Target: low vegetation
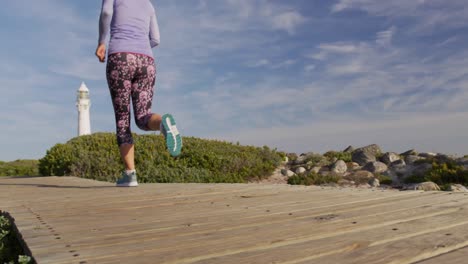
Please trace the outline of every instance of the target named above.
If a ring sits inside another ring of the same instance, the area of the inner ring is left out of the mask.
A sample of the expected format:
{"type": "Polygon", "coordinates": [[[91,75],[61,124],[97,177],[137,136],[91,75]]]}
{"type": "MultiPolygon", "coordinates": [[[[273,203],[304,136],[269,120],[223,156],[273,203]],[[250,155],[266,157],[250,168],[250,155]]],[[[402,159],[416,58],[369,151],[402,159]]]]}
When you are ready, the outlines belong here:
{"type": "Polygon", "coordinates": [[[7,162],[0,161],[0,176],[37,176],[39,175],[38,166],[38,161],[36,160],[15,160],[17,161],[7,162]]]}
{"type": "Polygon", "coordinates": [[[313,185],[318,185],[334,183],[338,183],[338,182],[341,178],[340,176],[331,174],[325,175],[321,175],[313,172],[309,172],[309,173],[302,174],[291,176],[293,177],[288,178],[288,184],[293,185],[304,185],[308,186],[313,185]]]}
{"type": "Polygon", "coordinates": [[[445,186],[451,184],[461,184],[467,186],[468,184],[468,171],[463,166],[455,164],[457,163],[453,161],[440,162],[434,161],[432,163],[432,168],[427,172],[423,174],[415,175],[411,176],[406,179],[406,183],[418,183],[422,182],[431,181],[441,186],[445,186]]]}
{"type": "Polygon", "coordinates": [[[329,161],[333,161],[333,159],[339,160],[343,160],[345,162],[351,162],[352,160],[352,154],[353,153],[349,152],[330,151],[329,151],[325,153],[324,154],[323,156],[327,157],[329,161]]]}
{"type": "MultiPolygon", "coordinates": [[[[182,154],[177,158],[172,158],[166,150],[163,137],[158,135],[135,135],[135,160],[139,181],[143,183],[181,183],[185,182],[208,183],[243,183],[253,178],[261,179],[271,175],[274,170],[281,162],[285,154],[266,147],[243,146],[226,142],[188,137],[183,138],[184,144],[182,154]]],[[[123,167],[118,151],[114,133],[97,133],[92,135],[77,137],[64,144],[57,144],[48,151],[45,157],[39,161],[39,170],[42,175],[49,176],[62,176],[66,175],[113,182],[119,177],[123,167]]]]}
{"type": "Polygon", "coordinates": [[[13,230],[10,222],[6,216],[0,213],[0,263],[11,264],[15,264],[17,263],[22,264],[26,264],[31,262],[31,258],[25,255],[13,230]]]}
{"type": "MultiPolygon", "coordinates": [[[[305,167],[308,172],[301,175],[297,175],[289,178],[288,184],[315,185],[339,182],[340,177],[331,174],[324,176],[310,171],[314,167],[329,168],[332,163],[337,160],[342,160],[349,164],[352,160],[352,153],[339,151],[329,151],[323,154],[309,152],[300,156],[294,153],[284,153],[268,147],[262,147],[244,146],[227,142],[189,137],[184,138],[184,146],[181,157],[172,158],[166,150],[163,137],[158,135],[140,135],[134,134],[136,164],[140,183],[184,183],[188,182],[201,183],[242,183],[251,180],[260,180],[271,175],[285,157],[289,159],[290,169],[294,171],[300,167],[305,167]]],[[[74,138],[64,144],[57,144],[47,151],[46,156],[39,160],[18,160],[10,162],[0,162],[0,176],[74,176],[104,181],[114,182],[119,177],[123,167],[113,133],[96,133],[91,135],[74,138]]],[[[429,164],[433,167],[424,173],[410,176],[404,179],[404,183],[417,183],[431,181],[436,183],[443,188],[452,184],[468,185],[468,170],[453,159],[448,157],[428,157],[415,161],[414,166],[429,164]]],[[[375,177],[383,184],[392,185],[392,178],[377,173],[375,177]]]]}

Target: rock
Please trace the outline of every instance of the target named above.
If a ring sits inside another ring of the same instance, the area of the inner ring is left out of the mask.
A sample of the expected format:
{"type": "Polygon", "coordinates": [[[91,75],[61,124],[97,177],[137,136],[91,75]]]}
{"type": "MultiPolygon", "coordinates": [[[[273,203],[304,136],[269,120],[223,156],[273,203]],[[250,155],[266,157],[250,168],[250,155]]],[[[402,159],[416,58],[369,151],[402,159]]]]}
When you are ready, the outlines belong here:
{"type": "Polygon", "coordinates": [[[468,189],[464,186],[460,184],[451,184],[449,187],[448,191],[455,192],[468,192],[468,189]]]}
{"type": "Polygon", "coordinates": [[[303,167],[298,167],[295,171],[296,174],[302,174],[306,172],[306,169],[303,167]]]}
{"type": "Polygon", "coordinates": [[[468,165],[468,157],[461,157],[463,158],[459,158],[456,160],[457,164],[462,166],[464,165],[468,165]]]}
{"type": "Polygon", "coordinates": [[[374,178],[374,176],[371,172],[363,170],[359,170],[351,173],[350,174],[343,177],[345,179],[350,181],[354,181],[357,184],[366,184],[368,183],[370,179],[374,178]]]}
{"type": "Polygon", "coordinates": [[[330,170],[329,166],[322,166],[319,171],[319,174],[323,176],[327,176],[333,173],[330,170]]]}
{"type": "Polygon", "coordinates": [[[405,157],[405,162],[408,164],[414,164],[417,160],[421,160],[425,158],[423,158],[415,155],[409,155],[405,157]]]}
{"type": "Polygon", "coordinates": [[[402,177],[399,175],[402,175],[397,173],[397,172],[390,170],[388,170],[384,172],[383,171],[382,175],[391,178],[392,184],[393,185],[398,186],[402,184],[402,177]]]}
{"type": "Polygon", "coordinates": [[[431,169],[432,169],[432,164],[424,163],[416,166],[413,166],[412,171],[411,169],[411,174],[416,175],[421,175],[426,173],[427,172],[431,169]]]}
{"type": "Polygon", "coordinates": [[[349,171],[350,170],[356,170],[361,169],[361,167],[358,163],[354,162],[348,162],[349,163],[346,163],[349,171]]]}
{"type": "Polygon", "coordinates": [[[376,173],[381,173],[387,171],[388,169],[387,165],[381,162],[376,161],[374,162],[370,162],[366,164],[363,168],[363,170],[366,170],[375,174],[376,173]]]}
{"type": "Polygon", "coordinates": [[[402,156],[407,156],[412,155],[417,156],[418,154],[414,149],[410,149],[412,150],[409,150],[400,154],[402,156]]]}
{"type": "Polygon", "coordinates": [[[355,151],[363,151],[367,153],[369,153],[375,156],[377,156],[381,154],[382,153],[381,149],[378,145],[374,144],[370,145],[356,149],[355,151]]]}
{"type": "Polygon", "coordinates": [[[390,164],[390,168],[395,169],[400,169],[405,167],[406,166],[406,162],[404,160],[400,159],[395,161],[390,164]]]}
{"type": "Polygon", "coordinates": [[[419,153],[418,157],[419,156],[425,158],[432,158],[436,156],[438,154],[434,153],[426,152],[424,153],[419,153]]]}
{"type": "Polygon", "coordinates": [[[392,152],[388,152],[384,154],[381,159],[384,164],[388,165],[398,160],[401,160],[400,156],[397,154],[392,152]]]}
{"type": "Polygon", "coordinates": [[[436,183],[432,182],[425,182],[421,183],[415,184],[410,187],[412,190],[416,190],[431,191],[440,191],[440,188],[436,183]]]}
{"type": "Polygon", "coordinates": [[[287,177],[291,177],[295,175],[295,173],[290,170],[284,169],[282,169],[281,172],[282,175],[287,177]]]}
{"type": "Polygon", "coordinates": [[[369,172],[370,171],[361,170],[359,171],[357,171],[351,174],[353,177],[364,178],[369,179],[374,177],[373,173],[369,172]]]}
{"type": "Polygon", "coordinates": [[[380,186],[380,182],[377,178],[373,178],[369,180],[368,184],[372,187],[378,187],[380,186]]]}
{"type": "Polygon", "coordinates": [[[359,188],[363,189],[367,189],[372,188],[370,187],[372,186],[367,183],[363,183],[365,184],[360,184],[356,187],[359,188]]]}
{"type": "Polygon", "coordinates": [[[351,146],[349,146],[344,150],[343,151],[343,152],[348,153],[352,153],[354,150],[355,149],[351,146]]]}
{"type": "Polygon", "coordinates": [[[317,174],[320,172],[321,168],[321,167],[316,166],[314,167],[310,170],[310,171],[317,174]]]}
{"type": "Polygon", "coordinates": [[[334,173],[342,174],[346,172],[348,168],[347,167],[346,163],[342,160],[337,160],[331,167],[331,171],[334,173]]]}
{"type": "Polygon", "coordinates": [[[367,152],[363,150],[356,150],[352,155],[352,161],[357,163],[361,166],[363,166],[368,163],[376,161],[376,156],[373,154],[369,152],[367,152]]]}
{"type": "Polygon", "coordinates": [[[376,156],[380,155],[381,154],[381,150],[379,146],[374,144],[365,147],[359,148],[354,151],[352,155],[352,161],[357,163],[362,166],[370,162],[377,161],[376,156]]]}
{"type": "Polygon", "coordinates": [[[294,165],[300,165],[305,163],[306,157],[306,156],[301,154],[301,156],[300,156],[295,160],[293,162],[294,165]]]}
{"type": "Polygon", "coordinates": [[[338,182],[338,185],[345,187],[349,187],[355,185],[355,182],[353,181],[348,180],[344,179],[340,179],[338,182]]]}
{"type": "Polygon", "coordinates": [[[448,155],[442,154],[437,154],[435,157],[435,158],[438,162],[443,163],[451,161],[454,161],[454,158],[448,155]]]}
{"type": "Polygon", "coordinates": [[[249,179],[249,183],[266,184],[287,184],[287,182],[288,178],[283,175],[282,172],[284,170],[286,171],[283,166],[276,168],[272,174],[269,177],[260,179],[259,178],[255,178],[249,179]]]}
{"type": "Polygon", "coordinates": [[[406,178],[410,176],[414,176],[423,175],[429,171],[432,167],[432,165],[428,163],[417,164],[409,165],[405,165],[402,163],[396,163],[393,165],[391,165],[389,170],[382,173],[383,175],[391,177],[394,184],[400,184],[404,182],[406,178]]]}

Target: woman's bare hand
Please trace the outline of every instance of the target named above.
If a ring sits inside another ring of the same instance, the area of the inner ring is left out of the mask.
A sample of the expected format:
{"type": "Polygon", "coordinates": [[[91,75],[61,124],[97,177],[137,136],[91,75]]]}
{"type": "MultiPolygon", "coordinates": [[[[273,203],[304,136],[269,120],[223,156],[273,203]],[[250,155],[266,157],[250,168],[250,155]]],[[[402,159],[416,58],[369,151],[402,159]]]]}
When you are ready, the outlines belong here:
{"type": "Polygon", "coordinates": [[[105,61],[106,49],[106,45],[104,44],[99,44],[96,50],[95,54],[98,58],[100,62],[104,63],[105,61]]]}

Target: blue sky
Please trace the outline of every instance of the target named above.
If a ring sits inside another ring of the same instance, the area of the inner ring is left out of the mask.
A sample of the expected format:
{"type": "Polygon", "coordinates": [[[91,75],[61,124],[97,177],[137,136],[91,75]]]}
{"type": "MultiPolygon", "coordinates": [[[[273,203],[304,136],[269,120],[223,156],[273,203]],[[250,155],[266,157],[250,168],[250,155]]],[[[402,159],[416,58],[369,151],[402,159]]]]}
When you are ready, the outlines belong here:
{"type": "MultiPolygon", "coordinates": [[[[376,143],[388,151],[404,151],[408,149],[468,155],[468,2],[464,0],[288,0],[155,0],[161,35],[161,45],[154,50],[158,71],[153,110],[161,113],[170,112],[174,114],[183,135],[276,147],[281,150],[293,152],[340,150],[350,145],[359,146],[376,143]]],[[[0,58],[1,105],[0,160],[13,160],[21,158],[41,158],[50,147],[57,143],[64,143],[77,134],[76,91],[84,80],[91,92],[91,123],[93,132],[114,131],[114,118],[105,77],[105,67],[93,56],[96,45],[100,1],[96,0],[3,0],[0,12],[0,58]]],[[[133,131],[141,133],[133,123],[133,131]]]]}

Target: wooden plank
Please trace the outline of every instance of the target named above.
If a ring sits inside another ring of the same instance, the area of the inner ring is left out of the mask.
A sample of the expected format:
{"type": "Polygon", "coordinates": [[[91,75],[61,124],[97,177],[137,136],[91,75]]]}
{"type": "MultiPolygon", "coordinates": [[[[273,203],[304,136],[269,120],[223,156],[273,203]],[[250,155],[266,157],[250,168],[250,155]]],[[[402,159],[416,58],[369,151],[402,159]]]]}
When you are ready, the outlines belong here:
{"type": "Polygon", "coordinates": [[[70,177],[48,177],[44,178],[20,178],[0,179],[0,209],[9,211],[14,217],[19,228],[39,263],[227,263],[365,263],[408,263],[425,260],[438,256],[456,260],[468,240],[467,234],[468,198],[465,194],[384,191],[357,189],[347,189],[278,185],[236,184],[152,184],[142,185],[138,188],[116,188],[111,184],[70,177]],[[387,250],[388,256],[378,257],[387,250]]]}
{"type": "MultiPolygon", "coordinates": [[[[124,229],[136,235],[140,233],[151,233],[148,231],[174,232],[180,229],[185,229],[189,223],[192,229],[198,229],[201,233],[203,229],[220,228],[212,225],[219,225],[219,217],[226,219],[223,223],[233,226],[237,226],[232,223],[232,220],[241,221],[243,226],[248,224],[255,225],[265,221],[259,221],[260,218],[268,217],[268,222],[276,221],[278,223],[291,219],[291,214],[298,219],[301,217],[307,217],[307,210],[316,210],[323,210],[324,208],[307,207],[296,211],[294,214],[290,213],[291,208],[287,208],[282,212],[275,211],[271,212],[259,209],[239,211],[234,213],[229,212],[218,214],[219,209],[213,209],[214,213],[212,215],[206,214],[197,214],[192,211],[182,210],[178,213],[183,217],[179,219],[167,217],[163,220],[159,220],[147,212],[142,215],[148,214],[148,217],[137,218],[138,221],[132,221],[135,215],[125,215],[118,217],[121,220],[117,222],[114,217],[101,216],[93,221],[89,221],[92,225],[89,227],[82,226],[74,227],[70,227],[70,221],[73,222],[73,218],[65,222],[59,222],[60,226],[53,220],[61,220],[59,219],[48,219],[47,223],[52,225],[57,230],[66,230],[66,234],[80,233],[82,238],[84,234],[89,233],[96,235],[105,236],[108,234],[113,234],[117,231],[124,229]]],[[[28,229],[22,229],[26,235],[29,231],[35,233],[36,230],[31,230],[32,226],[28,229]]],[[[373,207],[377,208],[377,201],[373,201],[373,207]]]]}
{"type": "MultiPolygon", "coordinates": [[[[80,239],[85,241],[74,241],[75,246],[82,244],[86,246],[94,246],[92,241],[97,236],[109,240],[113,239],[118,241],[128,236],[135,236],[139,235],[165,237],[168,236],[178,236],[179,233],[185,236],[191,234],[195,235],[205,233],[214,230],[218,232],[223,231],[230,231],[250,227],[255,227],[259,225],[274,224],[276,225],[291,221],[297,221],[305,219],[311,219],[315,217],[321,217],[326,209],[322,208],[308,208],[302,212],[291,214],[286,211],[281,214],[270,214],[263,211],[259,217],[246,217],[242,214],[237,215],[237,217],[219,215],[214,220],[209,217],[200,216],[197,220],[191,222],[190,228],[188,231],[186,221],[178,222],[168,221],[163,224],[154,222],[144,222],[139,225],[120,226],[110,229],[105,227],[99,230],[92,232],[85,230],[80,231],[80,239]],[[122,229],[127,230],[123,235],[118,233],[122,229]],[[87,235],[87,231],[92,234],[87,235]]],[[[373,214],[382,210],[375,204],[369,206],[349,208],[344,207],[340,210],[334,210],[333,214],[348,214],[348,216],[363,214],[362,210],[367,208],[371,211],[364,212],[367,214],[373,214]]],[[[387,209],[394,208],[400,210],[402,208],[399,204],[402,200],[396,200],[391,202],[387,201],[387,209]]],[[[418,203],[417,208],[428,205],[418,203]]],[[[414,204],[418,202],[423,200],[414,199],[414,204]]],[[[75,234],[68,230],[67,234],[75,234]]]]}
{"type": "MultiPolygon", "coordinates": [[[[466,263],[467,261],[468,251],[468,247],[462,247],[464,248],[457,249],[440,255],[416,262],[415,264],[433,264],[454,263],[466,263]]],[[[437,245],[439,249],[443,246],[447,247],[444,243],[440,243],[437,245]]],[[[460,232],[460,230],[456,230],[456,232],[460,232]]],[[[448,232],[445,232],[447,237],[448,232]]],[[[447,238],[446,236],[444,240],[448,239],[447,238]]]]}
{"type": "MultiPolygon", "coordinates": [[[[257,224],[261,218],[268,218],[268,222],[273,223],[279,223],[293,219],[309,218],[311,214],[322,215],[324,211],[336,214],[358,210],[362,210],[367,208],[381,210],[381,200],[361,199],[349,204],[349,200],[341,200],[341,203],[333,203],[326,206],[322,204],[314,206],[309,206],[309,204],[302,204],[295,207],[281,208],[267,212],[270,208],[274,208],[274,204],[267,207],[260,206],[251,208],[241,207],[243,209],[231,211],[225,207],[212,207],[208,211],[200,213],[200,208],[186,208],[177,212],[183,217],[179,218],[174,214],[170,215],[165,215],[159,219],[147,219],[139,218],[140,222],[136,223],[128,219],[119,221],[115,227],[111,225],[102,224],[102,220],[105,220],[104,216],[100,217],[101,222],[99,227],[101,235],[105,235],[106,232],[112,234],[116,231],[124,228],[137,234],[140,232],[148,233],[148,225],[151,225],[151,230],[172,231],[178,228],[184,228],[189,223],[192,229],[219,228],[219,217],[224,218],[223,225],[235,226],[235,221],[241,221],[244,226],[248,224],[257,224]]],[[[385,200],[389,209],[398,206],[404,199],[408,199],[407,195],[403,196],[397,196],[387,197],[385,200]]],[[[424,202],[429,194],[422,194],[421,197],[412,197],[413,202],[424,202]]],[[[54,227],[62,227],[62,222],[59,224],[52,219],[54,227]]],[[[74,229],[67,228],[68,233],[72,233],[74,229]]],[[[87,230],[80,229],[75,232],[82,232],[87,230]]],[[[63,225],[67,225],[66,221],[63,225]]],[[[135,218],[135,215],[130,216],[135,218]]],[[[113,217],[106,217],[112,219],[113,217]]]]}
{"type": "MultiPolygon", "coordinates": [[[[155,247],[159,250],[151,254],[162,255],[166,258],[171,257],[179,258],[186,254],[190,255],[212,250],[219,251],[219,246],[227,244],[232,247],[236,247],[243,246],[239,249],[235,249],[241,251],[254,248],[260,242],[265,243],[269,247],[273,238],[298,241],[305,236],[309,239],[308,234],[312,232],[315,237],[325,231],[327,236],[335,232],[340,229],[339,233],[343,232],[343,229],[355,230],[356,226],[379,226],[383,216],[376,216],[361,220],[359,225],[352,224],[351,219],[342,220],[337,223],[319,222],[312,222],[307,220],[301,221],[293,221],[281,225],[282,229],[270,231],[276,226],[264,225],[246,228],[232,232],[228,230],[225,232],[214,232],[190,236],[177,237],[173,236],[138,236],[139,241],[144,241],[144,245],[139,250],[148,251],[155,247]],[[319,230],[311,229],[309,224],[322,225],[319,230]]],[[[121,251],[133,246],[135,243],[133,236],[115,241],[110,241],[104,240],[101,245],[93,245],[92,248],[104,246],[104,252],[111,254],[120,254],[121,251]]],[[[428,207],[424,206],[419,209],[415,209],[407,210],[398,214],[392,213],[390,218],[397,219],[401,219],[409,216],[418,215],[424,210],[429,211],[428,207]]],[[[435,215],[431,212],[421,217],[429,217],[435,215]]],[[[85,255],[91,253],[84,250],[79,251],[85,255]]]]}
{"type": "MultiPolygon", "coordinates": [[[[325,246],[333,250],[340,248],[338,243],[343,235],[355,236],[367,231],[374,231],[376,237],[384,237],[380,229],[401,223],[430,218],[438,219],[442,217],[452,219],[450,215],[457,211],[452,208],[443,210],[442,207],[435,207],[436,212],[424,212],[420,210],[411,210],[385,217],[370,217],[360,220],[360,224],[356,225],[349,221],[344,221],[319,223],[310,221],[298,222],[297,221],[282,225],[280,229],[275,229],[271,226],[262,226],[229,233],[217,232],[208,233],[201,236],[184,237],[176,238],[166,236],[162,242],[157,238],[146,237],[144,245],[139,245],[138,253],[144,252],[151,256],[158,256],[160,263],[190,263],[198,261],[205,263],[209,260],[223,257],[222,261],[217,260],[212,263],[247,263],[234,258],[236,255],[268,250],[272,252],[271,256],[276,258],[274,253],[280,248],[288,247],[287,252],[303,244],[307,248],[311,247],[306,243],[314,243],[322,253],[325,246]]],[[[117,244],[113,244],[103,249],[104,254],[95,257],[96,261],[108,258],[114,258],[117,253],[121,257],[136,257],[133,253],[134,239],[117,244]],[[131,252],[126,254],[121,253],[125,248],[131,252]]],[[[280,254],[285,258],[291,258],[290,254],[280,254]]],[[[84,249],[79,251],[88,254],[84,249]]],[[[415,223],[414,228],[420,227],[415,223]]],[[[256,255],[253,259],[258,259],[256,255]]]]}

